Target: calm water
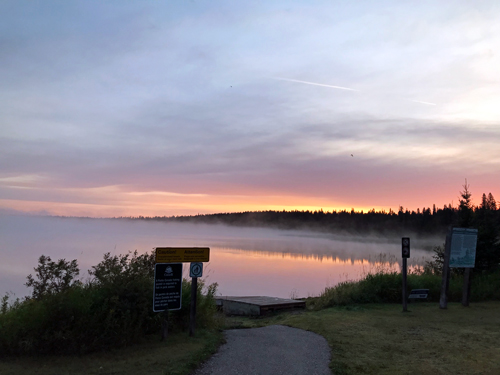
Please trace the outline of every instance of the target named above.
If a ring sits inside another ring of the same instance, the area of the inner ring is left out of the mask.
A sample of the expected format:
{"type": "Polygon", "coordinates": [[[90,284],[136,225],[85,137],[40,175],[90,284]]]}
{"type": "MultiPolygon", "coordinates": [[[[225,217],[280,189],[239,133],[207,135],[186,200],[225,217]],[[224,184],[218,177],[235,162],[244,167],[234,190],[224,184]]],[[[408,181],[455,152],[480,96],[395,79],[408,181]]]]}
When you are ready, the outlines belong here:
{"type": "MultiPolygon", "coordinates": [[[[89,277],[86,270],[101,261],[104,253],[125,254],[129,251],[137,250],[141,253],[148,252],[157,247],[188,246],[206,246],[211,248],[209,263],[205,263],[204,276],[207,283],[218,282],[220,295],[264,295],[280,297],[302,297],[318,295],[325,287],[332,286],[342,281],[358,279],[368,273],[383,269],[400,270],[400,239],[408,233],[397,234],[394,238],[387,238],[320,235],[309,232],[231,227],[215,225],[203,225],[113,220],[71,219],[40,217],[0,216],[0,296],[12,291],[19,298],[30,293],[24,285],[27,275],[32,273],[40,254],[48,255],[54,260],[64,258],[68,260],[77,259],[81,270],[81,279],[89,277]]],[[[410,266],[421,265],[432,256],[427,248],[443,243],[441,239],[419,239],[412,237],[410,266]]],[[[184,264],[184,275],[189,276],[188,264],[184,264]]]]}

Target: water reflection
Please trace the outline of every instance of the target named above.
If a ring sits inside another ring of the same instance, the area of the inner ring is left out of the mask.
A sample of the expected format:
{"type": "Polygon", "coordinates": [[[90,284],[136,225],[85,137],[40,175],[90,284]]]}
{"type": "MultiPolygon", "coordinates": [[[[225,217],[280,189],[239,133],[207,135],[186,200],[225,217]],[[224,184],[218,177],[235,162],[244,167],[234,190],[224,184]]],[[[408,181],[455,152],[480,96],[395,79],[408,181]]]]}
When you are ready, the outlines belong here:
{"type": "MultiPolygon", "coordinates": [[[[104,253],[123,254],[137,249],[141,254],[156,247],[179,246],[207,246],[211,248],[211,258],[204,271],[206,282],[219,284],[219,293],[223,295],[266,295],[280,297],[302,297],[319,294],[326,287],[335,285],[342,281],[359,279],[368,273],[383,270],[399,271],[400,251],[400,234],[394,238],[360,237],[344,236],[295,231],[231,227],[215,225],[170,224],[158,222],[151,222],[6,216],[0,216],[0,294],[11,291],[21,298],[29,292],[23,285],[37,263],[38,257],[43,254],[51,256],[53,260],[62,258],[77,259],[82,271],[81,278],[87,278],[86,270],[101,261],[104,253]]],[[[408,265],[415,267],[423,264],[431,255],[426,248],[432,245],[439,245],[441,241],[434,239],[412,239],[412,255],[408,265]]],[[[185,276],[189,272],[185,266],[185,276]]]]}
{"type": "MultiPolygon", "coordinates": [[[[370,273],[378,272],[382,270],[400,272],[400,265],[398,259],[391,255],[383,254],[365,259],[341,259],[337,257],[312,254],[281,253],[277,252],[253,251],[225,248],[216,248],[213,254],[211,264],[208,265],[208,275],[207,282],[219,282],[219,290],[222,295],[268,295],[287,298],[294,297],[304,297],[318,295],[327,287],[333,286],[343,281],[360,279],[370,273]]],[[[421,261],[426,261],[424,256],[421,261]]]]}

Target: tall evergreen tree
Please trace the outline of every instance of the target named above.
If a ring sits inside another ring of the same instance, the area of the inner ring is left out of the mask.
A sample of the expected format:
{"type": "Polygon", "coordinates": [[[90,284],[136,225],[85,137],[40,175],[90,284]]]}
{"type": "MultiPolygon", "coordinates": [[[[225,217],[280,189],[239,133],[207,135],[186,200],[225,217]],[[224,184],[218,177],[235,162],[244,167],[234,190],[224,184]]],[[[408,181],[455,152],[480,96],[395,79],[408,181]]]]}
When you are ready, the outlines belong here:
{"type": "Polygon", "coordinates": [[[496,203],[493,196],[490,192],[488,196],[483,193],[481,204],[476,210],[475,214],[474,223],[475,226],[478,230],[478,238],[476,254],[476,269],[485,270],[498,268],[500,264],[500,245],[499,240],[500,226],[498,220],[498,213],[496,209],[496,203]]]}
{"type": "Polygon", "coordinates": [[[489,209],[495,211],[497,210],[497,206],[496,201],[493,196],[491,192],[488,195],[487,201],[489,209]]]}
{"type": "Polygon", "coordinates": [[[467,180],[465,180],[465,184],[463,186],[464,190],[460,194],[459,201],[458,216],[458,220],[457,225],[462,228],[470,228],[473,224],[473,214],[472,195],[469,189],[469,185],[467,184],[467,180]]]}

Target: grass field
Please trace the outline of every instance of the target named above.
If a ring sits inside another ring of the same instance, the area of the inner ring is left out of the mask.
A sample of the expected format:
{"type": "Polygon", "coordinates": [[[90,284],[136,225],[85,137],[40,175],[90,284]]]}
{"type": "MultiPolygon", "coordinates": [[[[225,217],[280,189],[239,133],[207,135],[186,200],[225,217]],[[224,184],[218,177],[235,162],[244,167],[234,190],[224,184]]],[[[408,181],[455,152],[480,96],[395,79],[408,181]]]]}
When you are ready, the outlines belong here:
{"type": "MultiPolygon", "coordinates": [[[[244,318],[236,317],[226,318],[226,328],[249,328],[275,324],[282,324],[313,331],[325,337],[330,345],[332,353],[331,367],[333,374],[498,374],[500,367],[500,302],[472,303],[467,309],[456,303],[450,303],[447,310],[440,310],[437,303],[417,303],[409,305],[409,312],[403,313],[400,304],[369,304],[330,308],[318,311],[299,311],[279,314],[262,318],[244,318]]],[[[147,342],[128,348],[109,353],[98,353],[82,356],[35,357],[1,360],[0,365],[0,374],[55,374],[148,374],[187,375],[200,363],[216,351],[219,344],[223,341],[222,334],[217,331],[198,330],[196,338],[190,338],[185,332],[171,335],[165,343],[160,343],[158,336],[149,337],[147,342]]]]}
{"type": "Polygon", "coordinates": [[[91,375],[95,374],[104,375],[118,374],[129,375],[147,374],[152,375],[187,375],[200,363],[214,353],[223,341],[222,332],[216,331],[198,330],[194,338],[189,337],[187,332],[171,334],[165,342],[160,342],[158,335],[151,336],[143,343],[127,348],[105,353],[96,353],[83,356],[55,356],[11,358],[0,360],[0,374],[5,375],[34,374],[47,375],[91,375]]]}
{"type": "Polygon", "coordinates": [[[274,324],[283,324],[315,332],[325,337],[329,343],[332,351],[331,370],[335,374],[500,374],[500,302],[473,303],[468,309],[454,303],[449,304],[447,310],[440,310],[437,303],[417,303],[409,305],[409,312],[403,314],[401,305],[393,304],[352,306],[341,308],[330,308],[315,312],[307,312],[295,314],[283,314],[261,319],[229,318],[226,324],[235,328],[253,327],[274,324]]]}

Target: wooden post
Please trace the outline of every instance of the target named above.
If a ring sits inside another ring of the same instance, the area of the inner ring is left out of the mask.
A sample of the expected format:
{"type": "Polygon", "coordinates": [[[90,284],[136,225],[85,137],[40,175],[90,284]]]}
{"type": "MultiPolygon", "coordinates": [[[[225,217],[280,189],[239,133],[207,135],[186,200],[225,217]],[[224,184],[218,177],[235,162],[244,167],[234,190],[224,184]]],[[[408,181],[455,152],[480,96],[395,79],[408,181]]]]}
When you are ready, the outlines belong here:
{"type": "Polygon", "coordinates": [[[403,258],[402,260],[403,262],[402,277],[403,275],[402,288],[403,308],[403,312],[407,312],[407,299],[408,301],[407,294],[407,258],[403,258]]]}
{"type": "Polygon", "coordinates": [[[189,332],[189,336],[194,336],[195,328],[196,309],[197,289],[197,277],[193,277],[192,279],[191,294],[191,304],[190,311],[189,332]]]}
{"type": "Polygon", "coordinates": [[[443,265],[442,276],[442,280],[440,300],[440,309],[447,309],[447,299],[449,283],[449,278],[450,274],[449,269],[449,261],[451,249],[451,241],[452,229],[450,228],[446,237],[444,256],[443,265]]]}
{"type": "Polygon", "coordinates": [[[464,280],[463,289],[462,300],[462,304],[464,307],[468,307],[469,305],[470,294],[471,268],[465,268],[464,273],[464,280]]]}
{"type": "Polygon", "coordinates": [[[161,341],[163,341],[167,338],[168,334],[168,319],[169,315],[168,310],[168,306],[167,304],[167,308],[164,312],[162,323],[162,330],[161,341]]]}

